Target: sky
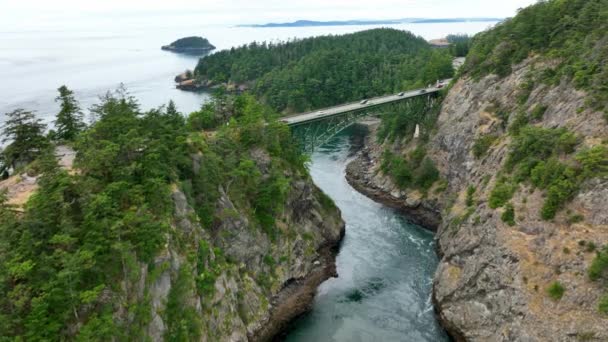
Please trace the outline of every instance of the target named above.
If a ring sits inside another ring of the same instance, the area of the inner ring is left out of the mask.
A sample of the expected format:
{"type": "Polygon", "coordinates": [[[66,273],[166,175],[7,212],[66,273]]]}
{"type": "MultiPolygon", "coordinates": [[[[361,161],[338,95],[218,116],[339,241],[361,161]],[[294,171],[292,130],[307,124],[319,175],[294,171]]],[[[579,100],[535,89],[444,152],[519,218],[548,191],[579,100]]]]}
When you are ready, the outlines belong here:
{"type": "Polygon", "coordinates": [[[0,0],[0,29],[25,28],[31,25],[55,25],[66,20],[79,19],[104,15],[140,16],[145,15],[169,16],[190,15],[199,16],[202,21],[211,25],[227,24],[231,25],[273,22],[287,22],[300,19],[319,20],[382,19],[392,19],[410,17],[441,18],[468,17],[512,17],[517,9],[532,4],[536,0],[346,0],[235,0],[223,1],[201,0],[0,0]]]}

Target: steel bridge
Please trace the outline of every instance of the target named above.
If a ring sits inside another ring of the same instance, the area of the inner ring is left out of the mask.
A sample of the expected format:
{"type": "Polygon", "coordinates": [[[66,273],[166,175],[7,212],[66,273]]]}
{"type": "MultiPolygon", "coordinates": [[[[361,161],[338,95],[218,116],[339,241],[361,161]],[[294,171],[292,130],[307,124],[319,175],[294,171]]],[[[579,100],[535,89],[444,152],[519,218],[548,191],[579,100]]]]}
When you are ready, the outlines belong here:
{"type": "Polygon", "coordinates": [[[428,100],[429,108],[432,104],[436,93],[443,89],[444,84],[448,84],[451,80],[446,80],[436,85],[438,86],[409,91],[393,95],[384,96],[358,102],[345,104],[333,107],[305,113],[290,116],[280,119],[291,128],[292,134],[306,152],[313,152],[315,148],[320,146],[329,141],[332,137],[353,124],[362,118],[379,113],[373,111],[378,109],[378,107],[409,100],[420,97],[426,97],[428,100]]]}

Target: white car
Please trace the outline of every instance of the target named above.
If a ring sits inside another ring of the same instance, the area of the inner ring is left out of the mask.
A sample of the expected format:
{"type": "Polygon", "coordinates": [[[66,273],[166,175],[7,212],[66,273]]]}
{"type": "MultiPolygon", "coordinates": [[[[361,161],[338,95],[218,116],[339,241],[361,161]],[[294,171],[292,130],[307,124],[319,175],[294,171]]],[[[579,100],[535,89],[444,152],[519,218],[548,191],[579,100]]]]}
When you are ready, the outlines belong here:
{"type": "Polygon", "coordinates": [[[399,92],[401,93],[398,93],[399,98],[400,97],[404,96],[405,93],[403,92],[399,92]]]}
{"type": "Polygon", "coordinates": [[[364,105],[368,103],[368,100],[366,99],[364,100],[363,100],[359,103],[362,105],[364,105]]]}

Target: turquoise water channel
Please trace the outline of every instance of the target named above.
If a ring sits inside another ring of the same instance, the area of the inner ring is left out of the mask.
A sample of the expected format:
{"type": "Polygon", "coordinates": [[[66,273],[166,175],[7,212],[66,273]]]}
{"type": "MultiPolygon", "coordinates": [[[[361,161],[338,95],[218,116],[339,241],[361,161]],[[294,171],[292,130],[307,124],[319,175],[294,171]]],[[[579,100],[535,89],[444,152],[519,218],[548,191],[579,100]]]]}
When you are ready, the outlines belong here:
{"type": "Polygon", "coordinates": [[[361,134],[357,129],[350,128],[319,149],[312,156],[311,173],[316,184],[333,199],[341,210],[346,224],[346,234],[336,261],[339,277],[327,280],[319,287],[312,312],[299,319],[288,334],[285,340],[290,342],[359,341],[448,341],[448,337],[439,325],[434,314],[431,299],[432,278],[438,262],[434,249],[433,234],[414,224],[394,210],[372,201],[355,190],[346,182],[344,175],[346,165],[357,148],[357,136],[361,134]]]}

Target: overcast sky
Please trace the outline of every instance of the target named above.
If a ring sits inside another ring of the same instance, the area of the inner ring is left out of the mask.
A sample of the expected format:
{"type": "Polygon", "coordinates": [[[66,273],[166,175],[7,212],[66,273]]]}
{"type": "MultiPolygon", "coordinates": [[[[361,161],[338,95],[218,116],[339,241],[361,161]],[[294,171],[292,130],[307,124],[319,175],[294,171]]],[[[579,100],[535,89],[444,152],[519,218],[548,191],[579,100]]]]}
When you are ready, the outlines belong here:
{"type": "Polygon", "coordinates": [[[412,17],[452,18],[457,17],[509,17],[514,15],[517,9],[532,4],[536,0],[359,0],[236,0],[222,1],[200,0],[0,0],[0,23],[18,23],[23,27],[29,22],[51,21],[82,17],[103,13],[130,15],[154,14],[159,15],[175,15],[187,12],[198,15],[209,24],[231,24],[264,23],[270,21],[291,21],[299,19],[324,20],[369,19],[386,19],[412,17]]]}

